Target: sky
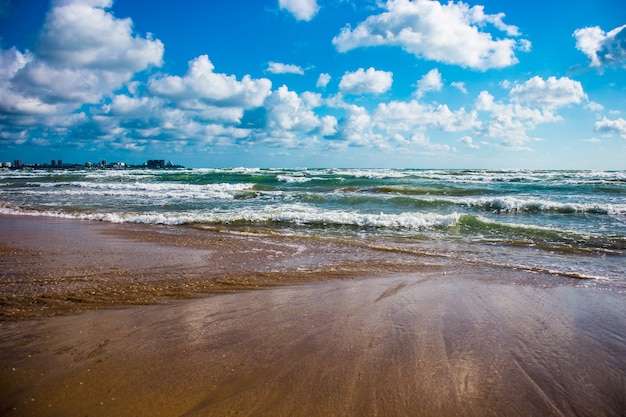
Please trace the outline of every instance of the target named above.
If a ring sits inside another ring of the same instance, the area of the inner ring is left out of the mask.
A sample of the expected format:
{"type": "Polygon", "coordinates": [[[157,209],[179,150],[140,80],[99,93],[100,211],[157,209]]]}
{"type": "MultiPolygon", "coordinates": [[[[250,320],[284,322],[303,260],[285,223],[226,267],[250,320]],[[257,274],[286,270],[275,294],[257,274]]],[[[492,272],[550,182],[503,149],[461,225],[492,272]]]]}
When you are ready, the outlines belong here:
{"type": "Polygon", "coordinates": [[[0,0],[0,162],[48,163],[60,159],[68,163],[107,161],[138,164],[150,159],[163,159],[190,167],[312,167],[519,169],[626,169],[626,4],[623,0],[513,1],[477,0],[440,2],[435,0],[178,0],[0,0]]]}

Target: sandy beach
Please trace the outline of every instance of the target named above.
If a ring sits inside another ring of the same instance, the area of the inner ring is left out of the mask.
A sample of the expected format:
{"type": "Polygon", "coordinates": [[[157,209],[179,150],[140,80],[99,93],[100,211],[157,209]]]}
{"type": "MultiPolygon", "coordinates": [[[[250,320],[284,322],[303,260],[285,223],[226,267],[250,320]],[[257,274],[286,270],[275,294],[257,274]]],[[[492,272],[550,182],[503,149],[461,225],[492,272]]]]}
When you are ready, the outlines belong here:
{"type": "Polygon", "coordinates": [[[0,415],[7,416],[625,416],[626,404],[626,295],[609,287],[564,277],[400,252],[340,241],[221,233],[195,229],[106,224],[56,219],[0,216],[0,415]]]}

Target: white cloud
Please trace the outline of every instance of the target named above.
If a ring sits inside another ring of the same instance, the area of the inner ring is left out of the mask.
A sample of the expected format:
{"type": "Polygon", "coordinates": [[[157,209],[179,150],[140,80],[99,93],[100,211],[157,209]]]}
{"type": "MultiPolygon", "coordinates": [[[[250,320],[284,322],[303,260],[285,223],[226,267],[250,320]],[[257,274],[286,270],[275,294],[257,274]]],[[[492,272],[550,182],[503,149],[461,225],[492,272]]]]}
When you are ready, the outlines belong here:
{"type": "Polygon", "coordinates": [[[316,0],[279,0],[279,6],[281,9],[285,9],[289,12],[298,20],[310,21],[317,13],[320,7],[318,5],[316,0]]]}
{"type": "MultiPolygon", "coordinates": [[[[261,107],[271,92],[271,82],[266,79],[256,80],[247,75],[239,81],[235,76],[215,73],[213,64],[205,54],[190,61],[187,73],[183,76],[164,75],[152,77],[148,82],[144,97],[136,95],[138,90],[134,84],[128,89],[136,92],[132,96],[121,94],[113,96],[110,104],[101,106],[100,112],[94,119],[102,133],[101,137],[124,139],[150,140],[156,143],[163,141],[184,141],[188,143],[225,145],[251,135],[251,130],[237,126],[241,121],[246,110],[261,107]]],[[[308,97],[310,101],[315,101],[315,97],[308,97]]]]}
{"type": "Polygon", "coordinates": [[[372,121],[371,116],[365,108],[354,105],[350,105],[345,108],[347,114],[339,120],[338,132],[341,138],[347,141],[349,144],[359,146],[368,146],[373,144],[379,142],[380,138],[373,132],[372,121]]]}
{"type": "Polygon", "coordinates": [[[538,76],[536,76],[521,84],[515,85],[510,91],[510,96],[513,102],[525,103],[534,106],[550,108],[556,108],[572,104],[579,104],[586,99],[586,95],[580,82],[572,80],[566,77],[562,77],[558,79],[552,76],[545,80],[538,76]]]}
{"type": "Polygon", "coordinates": [[[576,48],[585,54],[590,60],[590,67],[622,66],[626,66],[626,24],[606,33],[599,26],[591,27],[587,27],[575,30],[573,35],[576,39],[576,48]]]}
{"type": "Polygon", "coordinates": [[[271,82],[267,79],[252,79],[249,75],[245,75],[239,82],[234,75],[227,75],[213,72],[214,67],[207,55],[202,55],[190,61],[187,73],[184,77],[168,75],[151,78],[148,83],[149,90],[154,94],[180,102],[184,105],[193,100],[197,100],[205,104],[228,107],[256,108],[262,105],[266,97],[270,94],[271,82]]]}
{"type": "Polygon", "coordinates": [[[431,152],[447,152],[455,150],[450,145],[431,143],[426,131],[430,129],[452,132],[480,129],[481,123],[477,118],[477,113],[473,111],[469,113],[462,108],[453,112],[445,105],[424,105],[415,100],[406,102],[400,101],[393,101],[389,103],[380,103],[371,115],[365,108],[354,104],[346,103],[340,94],[327,100],[325,104],[333,108],[342,109],[345,113],[339,120],[335,138],[342,140],[341,144],[348,146],[370,146],[380,148],[390,148],[394,142],[409,149],[419,148],[431,152]]]}
{"type": "Polygon", "coordinates": [[[617,134],[626,140],[626,119],[620,118],[613,120],[603,117],[603,119],[595,123],[594,130],[599,133],[608,135],[617,134]]]}
{"type": "Polygon", "coordinates": [[[33,60],[33,55],[29,53],[22,53],[15,48],[12,48],[8,50],[0,50],[0,82],[8,82],[23,68],[30,62],[33,60]]]}
{"type": "Polygon", "coordinates": [[[266,125],[253,133],[253,140],[275,146],[288,147],[296,147],[317,142],[320,135],[332,135],[336,128],[336,121],[331,115],[321,120],[312,109],[322,104],[321,96],[315,93],[305,92],[301,96],[284,85],[271,93],[264,105],[266,112],[266,125]]]}
{"type": "Polygon", "coordinates": [[[360,68],[354,72],[346,72],[340,81],[339,88],[342,92],[350,94],[362,94],[369,93],[378,94],[386,92],[391,87],[393,77],[391,72],[379,71],[371,67],[367,70],[360,68]]]}
{"type": "Polygon", "coordinates": [[[318,78],[316,85],[316,87],[321,88],[325,88],[328,84],[330,82],[331,78],[330,74],[325,73],[321,73],[318,78]]]}
{"type": "Polygon", "coordinates": [[[56,107],[68,111],[78,107],[82,104],[99,102],[103,96],[122,86],[124,82],[130,79],[133,73],[120,73],[108,71],[84,69],[80,68],[51,66],[39,60],[34,60],[15,76],[11,85],[29,99],[42,101],[48,103],[61,105],[65,104],[68,106],[60,106],[56,107]]]}
{"type": "Polygon", "coordinates": [[[422,129],[433,128],[451,132],[455,132],[480,128],[481,123],[477,118],[476,112],[466,112],[464,108],[452,112],[447,105],[440,105],[434,106],[421,104],[416,99],[408,102],[398,101],[393,101],[389,103],[382,103],[378,105],[373,115],[376,126],[388,132],[411,132],[417,129],[422,129]]]}
{"type": "Polygon", "coordinates": [[[157,147],[158,142],[165,142],[175,147],[177,143],[183,146],[193,143],[232,144],[234,140],[250,136],[250,131],[229,124],[238,121],[241,117],[242,109],[224,107],[206,106],[199,109],[185,109],[168,106],[168,100],[157,97],[132,97],[124,95],[117,95],[112,98],[111,104],[102,106],[99,113],[92,119],[97,125],[100,132],[98,136],[102,140],[117,141],[109,146],[122,146],[130,151],[129,143],[136,143],[142,146],[150,144],[157,147]]]}
{"type": "Polygon", "coordinates": [[[417,84],[416,96],[421,97],[424,93],[432,91],[440,91],[443,86],[441,75],[438,69],[432,69],[419,80],[417,84]]]}
{"type": "Polygon", "coordinates": [[[287,73],[303,75],[305,71],[300,67],[296,65],[273,62],[270,61],[268,65],[267,71],[271,73],[278,74],[283,74],[287,73]]]}
{"type": "Polygon", "coordinates": [[[344,110],[344,115],[338,119],[335,138],[340,140],[332,144],[336,147],[357,146],[367,146],[382,142],[382,136],[375,133],[371,117],[368,111],[363,107],[344,102],[343,95],[339,94],[326,100],[326,105],[332,108],[344,110]]]}
{"type": "Polygon", "coordinates": [[[598,112],[603,110],[604,108],[605,107],[598,103],[593,101],[589,101],[585,106],[587,108],[592,111],[598,112]]]}
{"type": "Polygon", "coordinates": [[[333,116],[324,116],[321,120],[322,124],[320,132],[322,136],[332,136],[336,134],[338,127],[338,123],[337,119],[333,116]]]}
{"type": "Polygon", "coordinates": [[[284,85],[277,90],[273,91],[266,104],[267,111],[268,127],[271,130],[285,130],[305,132],[309,132],[320,126],[320,121],[313,111],[311,105],[316,105],[318,102],[310,96],[306,95],[304,100],[296,93],[290,90],[284,85]]]}
{"type": "Polygon", "coordinates": [[[151,66],[162,65],[163,44],[149,35],[145,38],[133,35],[131,19],[118,19],[106,10],[111,6],[111,0],[89,1],[56,1],[48,13],[35,52],[24,54],[14,49],[3,50],[1,54],[0,96],[2,104],[0,109],[4,114],[22,115],[21,123],[39,122],[49,124],[53,119],[31,119],[27,115],[67,115],[85,103],[96,103],[131,79],[135,73],[151,66]]]}
{"type": "Polygon", "coordinates": [[[462,136],[458,141],[458,142],[462,143],[467,147],[465,148],[474,149],[478,149],[481,147],[477,144],[476,144],[473,142],[473,138],[470,136],[462,136]]]}
{"type": "Polygon", "coordinates": [[[452,87],[456,88],[463,93],[466,94],[468,93],[467,89],[464,82],[452,82],[451,85],[452,87]]]}
{"type": "Polygon", "coordinates": [[[418,131],[408,136],[403,135],[399,133],[394,134],[391,138],[395,141],[400,143],[406,146],[412,147],[416,147],[424,150],[430,153],[446,153],[454,150],[455,149],[446,144],[436,144],[431,142],[429,137],[423,132],[418,131]]]}
{"type": "Polygon", "coordinates": [[[56,113],[57,106],[42,101],[40,97],[26,95],[20,88],[16,88],[14,79],[22,70],[34,60],[34,56],[29,53],[23,54],[15,48],[7,50],[0,50],[0,112],[6,114],[16,114],[20,115],[25,114],[35,115],[52,114],[56,113]]]}
{"type": "Polygon", "coordinates": [[[155,97],[139,97],[141,98],[126,96],[128,95],[120,94],[112,97],[111,104],[103,106],[104,112],[117,116],[129,117],[150,117],[160,111],[163,106],[163,101],[155,97]]]}
{"type": "Polygon", "coordinates": [[[131,19],[117,19],[105,9],[111,7],[111,1],[87,2],[71,1],[52,8],[48,14],[37,50],[37,55],[49,63],[67,67],[89,68],[115,72],[137,72],[150,65],[161,66],[164,47],[161,41],[152,39],[150,34],[145,38],[133,36],[131,19]]]}
{"type": "Polygon", "coordinates": [[[378,15],[372,15],[353,29],[348,25],[332,41],[338,51],[345,52],[359,47],[376,46],[399,46],[408,52],[426,59],[481,70],[506,67],[518,62],[514,52],[517,48],[526,51],[530,49],[530,43],[526,40],[517,41],[511,38],[493,37],[490,33],[482,31],[488,23],[509,36],[519,36],[517,28],[503,23],[504,14],[485,15],[483,6],[470,7],[463,2],[442,4],[437,1],[423,0],[389,0],[385,6],[387,11],[378,15]]]}
{"type": "Polygon", "coordinates": [[[487,91],[482,91],[479,95],[475,103],[475,110],[489,113],[490,118],[481,133],[488,137],[499,138],[503,139],[503,144],[517,150],[527,149],[522,146],[524,143],[535,139],[528,136],[528,131],[535,129],[537,125],[544,123],[559,121],[561,117],[555,114],[551,108],[533,108],[516,103],[505,103],[498,101],[487,91]]]}
{"type": "Polygon", "coordinates": [[[314,108],[319,107],[323,104],[323,100],[321,95],[322,94],[305,91],[300,96],[301,99],[304,104],[309,108],[314,108]]]}

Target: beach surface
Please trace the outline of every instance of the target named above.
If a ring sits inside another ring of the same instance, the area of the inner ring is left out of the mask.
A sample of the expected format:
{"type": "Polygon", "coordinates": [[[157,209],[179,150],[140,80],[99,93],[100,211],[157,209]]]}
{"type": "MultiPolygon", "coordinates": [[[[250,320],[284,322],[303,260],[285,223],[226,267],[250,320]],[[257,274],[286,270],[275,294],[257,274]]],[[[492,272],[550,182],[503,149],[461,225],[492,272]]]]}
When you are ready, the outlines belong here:
{"type": "Polygon", "coordinates": [[[399,251],[337,240],[224,233],[189,228],[107,224],[58,219],[0,216],[0,416],[19,416],[625,416],[626,404],[626,295],[608,285],[589,285],[577,279],[399,251]]]}

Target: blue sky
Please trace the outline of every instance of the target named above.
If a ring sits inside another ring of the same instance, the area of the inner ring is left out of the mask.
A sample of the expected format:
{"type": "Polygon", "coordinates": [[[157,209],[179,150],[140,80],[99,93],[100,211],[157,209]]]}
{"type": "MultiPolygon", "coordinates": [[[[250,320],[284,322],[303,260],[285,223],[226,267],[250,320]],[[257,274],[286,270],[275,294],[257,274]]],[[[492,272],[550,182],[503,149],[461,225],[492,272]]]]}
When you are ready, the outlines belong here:
{"type": "Polygon", "coordinates": [[[148,159],[164,159],[192,167],[326,167],[626,169],[626,3],[617,0],[519,1],[344,0],[167,1],[161,0],[0,0],[0,161],[48,162],[53,159],[79,163],[102,160],[141,163],[148,159]]]}

